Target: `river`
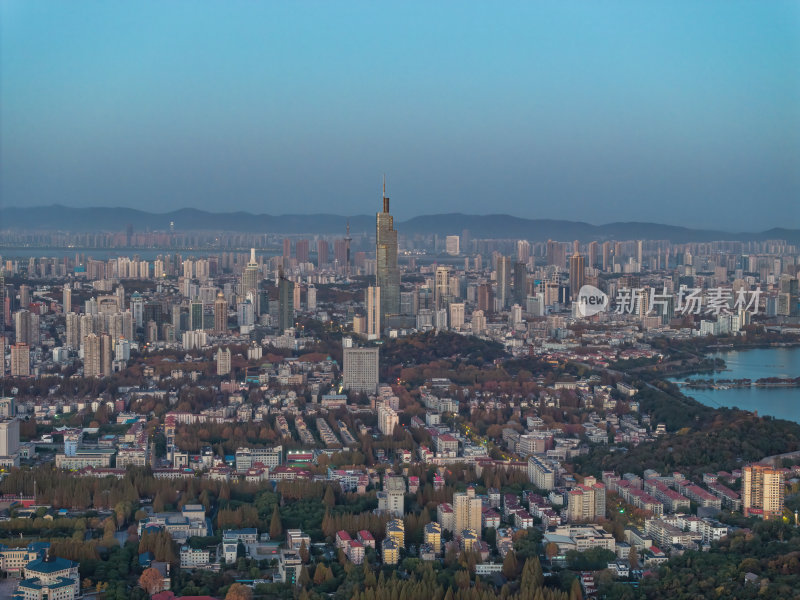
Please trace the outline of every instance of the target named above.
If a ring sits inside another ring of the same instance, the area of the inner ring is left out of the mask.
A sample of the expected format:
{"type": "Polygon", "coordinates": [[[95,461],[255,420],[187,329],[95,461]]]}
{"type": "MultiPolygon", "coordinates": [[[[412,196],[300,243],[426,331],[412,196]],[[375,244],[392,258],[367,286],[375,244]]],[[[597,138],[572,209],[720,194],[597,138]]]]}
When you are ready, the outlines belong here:
{"type": "MultiPolygon", "coordinates": [[[[758,387],[722,389],[692,389],[682,385],[682,391],[687,395],[708,406],[717,407],[732,407],[755,412],[762,416],[767,415],[800,423],[800,388],[758,387]]],[[[776,348],[723,351],[707,355],[711,358],[721,358],[727,364],[727,370],[710,373],[680,377],[672,381],[684,381],[688,379],[749,379],[754,380],[769,377],[794,378],[800,376],[800,346],[789,348],[776,348]]]]}

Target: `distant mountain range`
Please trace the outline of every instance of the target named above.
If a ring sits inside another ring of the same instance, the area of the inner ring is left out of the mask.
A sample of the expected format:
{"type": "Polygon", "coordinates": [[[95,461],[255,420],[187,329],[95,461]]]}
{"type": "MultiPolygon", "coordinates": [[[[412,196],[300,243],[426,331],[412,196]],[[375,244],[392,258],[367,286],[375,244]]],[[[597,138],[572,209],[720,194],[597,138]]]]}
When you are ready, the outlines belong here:
{"type": "MultiPolygon", "coordinates": [[[[129,208],[98,207],[92,208],[75,208],[58,205],[39,207],[9,207],[0,209],[0,229],[49,230],[77,232],[100,231],[122,231],[130,224],[135,231],[154,230],[167,231],[172,221],[176,230],[230,231],[297,234],[344,234],[346,223],[350,221],[351,233],[374,232],[376,218],[372,215],[345,216],[329,214],[298,215],[294,214],[276,216],[243,212],[214,213],[188,208],[157,214],[129,208]]],[[[468,230],[473,238],[507,238],[543,241],[550,239],[564,241],[577,239],[582,241],[599,240],[665,239],[678,243],[720,240],[743,241],[757,241],[781,239],[800,244],[800,229],[775,228],[759,232],[730,232],[682,227],[652,223],[620,222],[598,225],[574,221],[543,219],[527,219],[504,214],[478,215],[451,213],[419,216],[403,222],[396,222],[395,226],[402,235],[428,234],[453,235],[468,230]]]]}

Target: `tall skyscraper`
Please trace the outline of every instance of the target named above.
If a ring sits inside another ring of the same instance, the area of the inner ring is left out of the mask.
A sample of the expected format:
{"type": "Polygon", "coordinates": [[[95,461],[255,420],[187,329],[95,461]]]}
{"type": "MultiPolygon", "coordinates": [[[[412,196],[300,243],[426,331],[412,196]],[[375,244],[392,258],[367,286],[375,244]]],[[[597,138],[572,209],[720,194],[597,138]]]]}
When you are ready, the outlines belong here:
{"type": "Polygon", "coordinates": [[[189,330],[200,330],[204,329],[203,316],[204,310],[203,303],[198,301],[190,303],[189,324],[189,330]]]}
{"type": "Polygon", "coordinates": [[[513,287],[514,285],[513,296],[514,302],[521,305],[525,304],[527,296],[527,272],[526,263],[518,261],[514,263],[513,272],[513,287]]]}
{"type": "Polygon", "coordinates": [[[112,359],[113,341],[110,335],[104,334],[100,336],[100,360],[101,372],[103,376],[107,377],[112,374],[112,359]]]}
{"type": "Polygon", "coordinates": [[[72,303],[71,298],[72,294],[72,290],[68,283],[63,286],[63,291],[62,308],[64,314],[72,312],[72,303]]]}
{"type": "Polygon", "coordinates": [[[643,247],[643,241],[638,239],[637,244],[637,262],[639,270],[643,270],[643,260],[644,256],[643,247]]]}
{"type": "Polygon", "coordinates": [[[782,470],[762,465],[747,465],[742,470],[742,491],[743,511],[745,516],[755,515],[768,520],[781,517],[784,506],[784,474],[782,470]]]}
{"type": "Polygon", "coordinates": [[[449,267],[445,266],[437,266],[435,272],[434,299],[434,309],[438,310],[446,307],[449,294],[449,267]]]}
{"type": "Polygon", "coordinates": [[[224,348],[220,347],[216,355],[217,371],[217,375],[221,376],[229,374],[231,371],[231,352],[229,348],[224,348]]]}
{"type": "Polygon", "coordinates": [[[597,241],[593,241],[589,244],[588,263],[591,268],[596,268],[600,266],[599,245],[597,241]]]}
{"type": "Polygon", "coordinates": [[[279,274],[278,287],[278,328],[281,334],[288,329],[293,327],[294,323],[294,283],[285,278],[282,269],[279,274]]]}
{"type": "Polygon", "coordinates": [[[11,376],[29,377],[30,373],[30,348],[27,343],[17,343],[11,346],[11,376]]]}
{"type": "Polygon", "coordinates": [[[100,339],[95,333],[90,333],[83,339],[84,353],[84,377],[101,377],[101,356],[100,339]]]}
{"type": "Polygon", "coordinates": [[[327,240],[321,239],[317,241],[317,248],[318,268],[322,268],[328,264],[328,260],[329,246],[327,240]]]}
{"type": "Polygon", "coordinates": [[[14,320],[15,338],[17,343],[32,344],[31,335],[31,331],[32,313],[24,309],[14,313],[14,320]]]}
{"type": "Polygon", "coordinates": [[[254,307],[255,313],[259,315],[258,296],[259,283],[261,278],[261,272],[255,257],[255,248],[251,248],[250,260],[245,267],[242,273],[241,286],[241,294],[244,298],[250,296],[254,307]]]}
{"type": "Polygon", "coordinates": [[[510,303],[512,270],[510,257],[500,256],[497,261],[496,275],[497,283],[497,291],[496,295],[499,306],[501,310],[507,308],[510,303]]]}
{"type": "Polygon", "coordinates": [[[577,299],[579,292],[585,281],[585,259],[578,251],[578,244],[576,240],[575,245],[575,250],[573,254],[570,258],[569,283],[570,285],[570,295],[573,302],[577,299]]]}
{"type": "Polygon", "coordinates": [[[380,338],[382,329],[381,322],[380,308],[381,304],[381,289],[376,286],[368,286],[366,293],[366,307],[367,331],[368,339],[376,339],[380,338]]]}
{"type": "Polygon", "coordinates": [[[80,342],[81,338],[80,333],[80,315],[70,312],[66,314],[66,346],[76,351],[80,346],[80,342]]]}
{"type": "Polygon", "coordinates": [[[217,293],[217,297],[214,303],[214,331],[217,333],[223,333],[227,332],[228,304],[221,291],[217,293]]]}
{"type": "Polygon", "coordinates": [[[27,309],[30,304],[31,300],[31,295],[30,286],[23,284],[19,286],[19,291],[20,309],[27,309]]]}
{"type": "Polygon", "coordinates": [[[398,245],[397,232],[393,227],[393,218],[389,211],[389,199],[386,194],[384,177],[383,192],[383,211],[376,214],[376,284],[381,290],[381,323],[385,322],[386,315],[395,315],[400,314],[400,279],[398,263],[398,245]]]}
{"type": "Polygon", "coordinates": [[[350,274],[351,257],[350,248],[352,239],[350,235],[350,227],[348,219],[346,229],[346,237],[344,238],[345,244],[345,275],[349,280],[350,274]]]}

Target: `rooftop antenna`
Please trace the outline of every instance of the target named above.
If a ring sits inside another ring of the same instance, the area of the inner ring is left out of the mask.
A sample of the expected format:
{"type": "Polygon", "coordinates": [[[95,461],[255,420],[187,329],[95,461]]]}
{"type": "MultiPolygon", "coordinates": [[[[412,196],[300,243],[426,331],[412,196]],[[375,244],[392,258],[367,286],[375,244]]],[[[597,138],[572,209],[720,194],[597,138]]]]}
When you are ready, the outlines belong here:
{"type": "Polygon", "coordinates": [[[383,212],[388,214],[389,210],[389,199],[386,195],[386,177],[384,173],[383,178],[383,191],[382,195],[383,203],[383,212]]]}

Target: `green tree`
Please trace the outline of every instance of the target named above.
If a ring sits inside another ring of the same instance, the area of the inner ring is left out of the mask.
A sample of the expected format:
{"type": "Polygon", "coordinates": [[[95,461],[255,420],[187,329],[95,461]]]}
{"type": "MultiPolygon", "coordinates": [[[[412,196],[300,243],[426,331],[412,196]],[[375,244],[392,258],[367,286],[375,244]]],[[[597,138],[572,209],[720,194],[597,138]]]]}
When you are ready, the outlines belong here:
{"type": "Polygon", "coordinates": [[[503,576],[510,580],[514,579],[517,575],[518,565],[515,554],[513,550],[509,550],[504,559],[502,568],[502,572],[503,576]]]}
{"type": "Polygon", "coordinates": [[[635,546],[631,546],[628,555],[628,559],[631,569],[639,569],[639,562],[638,553],[635,546]]]}
{"type": "Polygon", "coordinates": [[[281,538],[283,534],[283,529],[281,521],[280,512],[277,503],[274,508],[270,523],[269,535],[272,540],[277,540],[281,538]]]}

